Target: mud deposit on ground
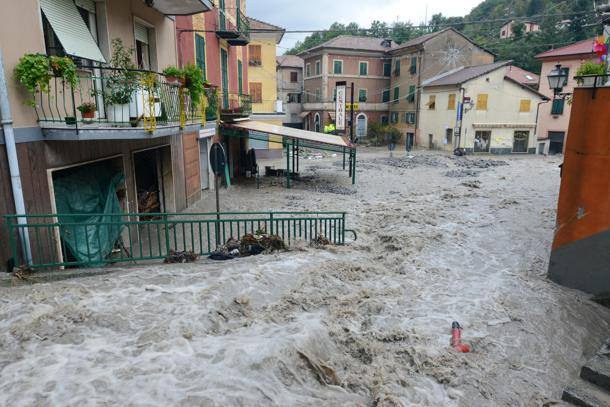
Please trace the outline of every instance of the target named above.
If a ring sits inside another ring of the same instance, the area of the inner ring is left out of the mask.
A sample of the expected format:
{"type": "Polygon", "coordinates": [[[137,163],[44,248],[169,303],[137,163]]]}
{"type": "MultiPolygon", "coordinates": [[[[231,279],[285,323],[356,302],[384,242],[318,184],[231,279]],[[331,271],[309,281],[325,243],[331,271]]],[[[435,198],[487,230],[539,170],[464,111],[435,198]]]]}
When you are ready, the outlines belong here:
{"type": "MultiPolygon", "coordinates": [[[[313,248],[302,245],[287,253],[258,256],[218,263],[209,262],[129,268],[107,275],[60,282],[0,289],[0,405],[15,406],[81,405],[276,406],[539,406],[560,399],[562,387],[576,377],[582,363],[597,350],[609,331],[610,312],[577,292],[550,283],[545,277],[553,229],[559,174],[557,159],[530,156],[504,158],[510,165],[464,168],[447,155],[417,152],[425,164],[388,171],[388,164],[373,165],[358,171],[356,193],[327,193],[301,181],[306,188],[283,189],[280,179],[263,181],[259,190],[251,183],[221,191],[223,210],[347,210],[347,226],[358,231],[359,240],[342,247],[313,248]],[[475,348],[472,354],[457,354],[448,347],[452,320],[462,323],[464,340],[475,348]],[[480,171],[476,182],[444,176],[445,171],[460,169],[480,171]]],[[[313,162],[319,181],[351,192],[350,180],[331,157],[313,162]]],[[[367,162],[388,162],[388,150],[362,148],[357,156],[367,162]]],[[[193,211],[207,211],[215,206],[211,192],[193,211]]],[[[304,161],[301,175],[312,175],[304,161]]],[[[396,152],[393,159],[405,160],[396,152]]]]}

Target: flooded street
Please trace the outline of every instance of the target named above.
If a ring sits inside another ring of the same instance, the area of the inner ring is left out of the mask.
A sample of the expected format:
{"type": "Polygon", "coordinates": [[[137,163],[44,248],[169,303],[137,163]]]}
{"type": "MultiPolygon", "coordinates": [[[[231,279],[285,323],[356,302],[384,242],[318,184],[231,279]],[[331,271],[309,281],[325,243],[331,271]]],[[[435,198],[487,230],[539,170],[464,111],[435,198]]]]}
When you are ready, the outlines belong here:
{"type": "MultiPolygon", "coordinates": [[[[610,310],[589,301],[584,294],[551,283],[545,277],[555,218],[561,159],[530,156],[456,158],[438,153],[417,152],[409,159],[402,150],[390,158],[387,149],[359,149],[357,185],[353,187],[337,156],[302,161],[304,179],[285,190],[282,178],[263,180],[259,189],[253,184],[235,186],[221,192],[222,210],[347,211],[347,227],[356,231],[359,238],[341,247],[312,248],[298,245],[289,252],[218,262],[203,259],[193,264],[124,267],[111,274],[28,286],[0,288],[0,405],[21,406],[75,405],[289,406],[539,406],[559,401],[563,387],[576,377],[581,366],[602,344],[609,332],[610,310]],[[456,320],[463,326],[463,339],[473,347],[473,353],[461,354],[449,348],[451,322],[456,320]]],[[[191,211],[206,211],[215,207],[211,192],[191,211]]]]}

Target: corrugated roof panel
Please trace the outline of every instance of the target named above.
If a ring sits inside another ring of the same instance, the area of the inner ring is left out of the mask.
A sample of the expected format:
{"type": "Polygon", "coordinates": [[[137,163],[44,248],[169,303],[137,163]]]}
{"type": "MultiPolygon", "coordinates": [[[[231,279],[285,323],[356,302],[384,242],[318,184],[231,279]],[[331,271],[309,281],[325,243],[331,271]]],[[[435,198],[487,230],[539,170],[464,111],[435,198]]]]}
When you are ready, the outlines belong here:
{"type": "Polygon", "coordinates": [[[99,48],[72,0],[40,0],[40,4],[43,12],[64,49],[67,54],[73,56],[104,63],[106,62],[99,48]]]}

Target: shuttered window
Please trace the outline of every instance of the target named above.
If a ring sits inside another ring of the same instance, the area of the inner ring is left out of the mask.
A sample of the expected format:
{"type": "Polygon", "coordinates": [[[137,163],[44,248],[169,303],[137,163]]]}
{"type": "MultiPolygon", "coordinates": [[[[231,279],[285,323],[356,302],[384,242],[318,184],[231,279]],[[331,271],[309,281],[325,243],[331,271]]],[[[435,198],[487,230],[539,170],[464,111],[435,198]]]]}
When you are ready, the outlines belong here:
{"type": "Polygon", "coordinates": [[[415,101],[415,99],[416,89],[414,85],[410,85],[409,88],[408,94],[406,100],[407,98],[407,102],[412,103],[416,102],[415,101]]]}
{"type": "Polygon", "coordinates": [[[412,57],[411,59],[410,72],[411,74],[415,74],[417,71],[417,57],[412,57]]]}
{"type": "Polygon", "coordinates": [[[315,73],[316,75],[320,75],[321,73],[321,63],[319,60],[315,62],[315,73]]]}
{"type": "Polygon", "coordinates": [[[562,115],[564,111],[564,106],[565,100],[563,99],[554,99],[552,103],[552,105],[551,114],[556,115],[562,115]]]}
{"type": "Polygon", "coordinates": [[[149,44],[149,37],[148,28],[145,26],[135,21],[134,26],[134,30],[135,40],[141,42],[145,44],[149,44]]]}
{"type": "Polygon", "coordinates": [[[105,63],[106,62],[101,52],[92,35],[80,14],[76,6],[72,0],[40,0],[41,9],[62,46],[66,54],[77,57],[105,63]]]}
{"type": "Polygon", "coordinates": [[[479,94],[477,97],[476,109],[486,111],[488,108],[488,94],[479,94]]]}
{"type": "Polygon", "coordinates": [[[527,99],[521,99],[520,102],[519,112],[530,112],[531,110],[531,100],[527,99]]]}
{"type": "Polygon", "coordinates": [[[262,83],[251,82],[249,83],[250,95],[252,103],[262,103],[262,83]]]}
{"type": "Polygon", "coordinates": [[[456,104],[456,95],[454,94],[449,94],[448,97],[448,104],[447,109],[450,110],[455,110],[456,104]]]}
{"type": "Polygon", "coordinates": [[[205,41],[203,37],[197,34],[195,36],[196,60],[196,64],[202,70],[203,76],[204,81],[206,78],[206,58],[205,41]]]}
{"type": "Polygon", "coordinates": [[[435,109],[436,95],[429,95],[428,103],[426,104],[427,106],[430,110],[434,110],[435,109]]]}
{"type": "Polygon", "coordinates": [[[383,64],[383,68],[384,76],[391,76],[391,63],[388,62],[383,64]]]}
{"type": "Polygon", "coordinates": [[[390,91],[388,90],[384,90],[382,94],[382,102],[385,103],[389,102],[390,100],[390,91]]]}
{"type": "Polygon", "coordinates": [[[367,62],[364,61],[359,63],[359,73],[361,76],[365,76],[368,75],[368,62],[367,62]]]}
{"type": "Polygon", "coordinates": [[[393,99],[393,103],[397,104],[399,101],[399,87],[395,87],[394,90],[393,99]]]}
{"type": "Polygon", "coordinates": [[[261,52],[261,46],[259,45],[249,45],[248,50],[249,48],[249,65],[252,66],[260,66],[262,65],[261,52]]]}

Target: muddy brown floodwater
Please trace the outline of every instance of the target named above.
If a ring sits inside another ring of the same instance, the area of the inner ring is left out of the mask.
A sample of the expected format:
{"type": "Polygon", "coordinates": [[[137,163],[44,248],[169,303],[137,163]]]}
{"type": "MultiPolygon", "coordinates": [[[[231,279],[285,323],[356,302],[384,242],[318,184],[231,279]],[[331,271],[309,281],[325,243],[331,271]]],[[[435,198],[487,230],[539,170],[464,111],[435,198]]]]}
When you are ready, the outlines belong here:
{"type": "MultiPolygon", "coordinates": [[[[358,241],[324,249],[296,247],[292,251],[216,263],[205,259],[194,264],[126,267],[107,275],[0,289],[0,405],[15,406],[81,405],[276,406],[549,406],[560,398],[563,387],[577,376],[581,364],[599,348],[609,331],[610,311],[588,300],[587,295],[552,284],[545,277],[553,229],[559,178],[559,159],[528,156],[500,157],[509,165],[490,165],[489,156],[466,163],[446,155],[416,151],[412,159],[397,151],[391,159],[383,149],[360,149],[357,187],[352,187],[336,156],[302,162],[307,177],[286,191],[279,180],[264,179],[260,189],[244,184],[221,192],[224,210],[347,210],[349,227],[358,231],[358,241]],[[464,340],[472,345],[474,352],[460,355],[449,347],[451,321],[462,323],[464,340]]],[[[213,208],[213,195],[209,193],[193,211],[213,208]]]]}

